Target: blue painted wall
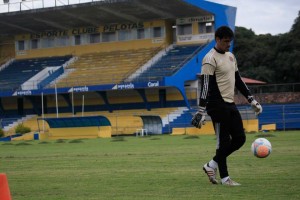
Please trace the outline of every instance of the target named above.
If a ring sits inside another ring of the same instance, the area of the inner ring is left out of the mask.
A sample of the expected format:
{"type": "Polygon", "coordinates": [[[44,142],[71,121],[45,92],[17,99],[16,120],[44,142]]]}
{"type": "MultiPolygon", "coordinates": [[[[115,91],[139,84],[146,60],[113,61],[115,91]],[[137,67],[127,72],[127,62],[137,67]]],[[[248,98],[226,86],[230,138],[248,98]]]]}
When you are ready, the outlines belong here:
{"type": "MultiPolygon", "coordinates": [[[[203,58],[210,49],[214,47],[215,42],[214,40],[207,45],[196,55],[187,63],[186,63],[184,67],[171,77],[165,77],[165,86],[175,86],[181,93],[185,100],[186,106],[190,108],[190,105],[188,101],[185,93],[184,84],[187,81],[193,80],[197,80],[197,74],[201,72],[201,64],[203,58]]],[[[230,27],[234,30],[235,28],[236,8],[232,7],[205,1],[201,0],[183,0],[190,4],[212,13],[215,17],[215,29],[221,26],[226,25],[230,27]]]]}

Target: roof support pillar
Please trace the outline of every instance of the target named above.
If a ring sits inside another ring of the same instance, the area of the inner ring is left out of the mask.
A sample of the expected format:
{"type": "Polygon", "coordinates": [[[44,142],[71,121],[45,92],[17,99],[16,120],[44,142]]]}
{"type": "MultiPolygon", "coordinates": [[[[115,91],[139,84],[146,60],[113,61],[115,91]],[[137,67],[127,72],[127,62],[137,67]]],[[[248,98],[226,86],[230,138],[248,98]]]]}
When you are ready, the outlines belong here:
{"type": "Polygon", "coordinates": [[[151,110],[150,106],[147,100],[146,94],[145,93],[145,89],[136,89],[136,90],[142,98],[144,102],[145,106],[145,107],[149,112],[151,110]]]}
{"type": "Polygon", "coordinates": [[[108,100],[107,93],[107,91],[97,91],[97,92],[102,98],[105,103],[106,107],[107,107],[109,112],[112,113],[113,111],[113,110],[108,100]]]}

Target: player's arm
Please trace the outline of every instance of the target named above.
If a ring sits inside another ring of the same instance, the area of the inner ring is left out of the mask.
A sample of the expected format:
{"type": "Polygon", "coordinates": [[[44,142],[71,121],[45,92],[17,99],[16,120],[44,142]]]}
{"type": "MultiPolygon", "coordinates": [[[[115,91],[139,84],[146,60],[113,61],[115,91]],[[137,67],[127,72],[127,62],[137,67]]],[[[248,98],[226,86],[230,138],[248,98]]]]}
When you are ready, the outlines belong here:
{"type": "Polygon", "coordinates": [[[254,111],[256,115],[258,115],[262,112],[262,108],[261,106],[254,98],[251,94],[250,91],[247,86],[243,81],[238,70],[235,73],[235,85],[238,90],[242,93],[251,105],[251,106],[254,111]]]}
{"type": "Polygon", "coordinates": [[[200,77],[200,88],[199,109],[193,117],[191,123],[191,124],[197,128],[201,128],[201,126],[205,124],[206,109],[207,99],[209,88],[211,78],[214,71],[214,67],[211,65],[207,63],[204,63],[202,67],[202,71],[200,77]]]}
{"type": "Polygon", "coordinates": [[[207,74],[201,74],[200,77],[200,81],[201,85],[200,90],[199,107],[201,107],[205,109],[206,107],[207,102],[207,98],[209,87],[210,80],[212,76],[207,74]]]}
{"type": "Polygon", "coordinates": [[[235,84],[236,88],[240,91],[243,96],[248,99],[250,95],[251,96],[252,96],[250,92],[250,91],[247,86],[243,81],[238,70],[236,71],[235,72],[235,84]]]}

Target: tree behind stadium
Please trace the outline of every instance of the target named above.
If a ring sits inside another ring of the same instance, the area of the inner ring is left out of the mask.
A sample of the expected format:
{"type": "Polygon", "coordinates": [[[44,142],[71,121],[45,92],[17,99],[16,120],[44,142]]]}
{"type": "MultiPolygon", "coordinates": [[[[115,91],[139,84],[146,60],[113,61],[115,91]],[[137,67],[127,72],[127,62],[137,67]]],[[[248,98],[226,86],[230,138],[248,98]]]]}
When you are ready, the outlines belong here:
{"type": "Polygon", "coordinates": [[[236,35],[234,47],[234,52],[236,56],[242,76],[260,80],[270,83],[292,83],[299,82],[300,72],[300,10],[298,16],[295,20],[293,25],[288,33],[281,34],[272,36],[271,34],[266,34],[256,35],[251,29],[247,29],[243,27],[236,27],[236,35]]]}

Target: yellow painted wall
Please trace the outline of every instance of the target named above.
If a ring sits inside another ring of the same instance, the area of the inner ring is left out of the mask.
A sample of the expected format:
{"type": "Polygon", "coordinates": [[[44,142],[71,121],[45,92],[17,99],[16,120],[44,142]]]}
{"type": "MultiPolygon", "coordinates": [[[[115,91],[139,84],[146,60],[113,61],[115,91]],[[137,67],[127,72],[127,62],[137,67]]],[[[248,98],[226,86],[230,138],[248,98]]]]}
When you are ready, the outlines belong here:
{"type": "Polygon", "coordinates": [[[1,98],[1,101],[3,106],[5,110],[16,110],[17,108],[17,98],[15,97],[4,97],[6,98],[1,98]]]}
{"type": "Polygon", "coordinates": [[[1,64],[7,61],[7,59],[16,57],[15,56],[15,49],[14,38],[10,37],[1,37],[0,40],[0,64],[1,64]]]}
{"type": "Polygon", "coordinates": [[[167,101],[182,100],[183,100],[183,98],[180,92],[179,91],[179,90],[172,88],[167,90],[167,95],[166,97],[167,101]]]}
{"type": "Polygon", "coordinates": [[[142,98],[141,97],[136,90],[120,90],[116,92],[115,91],[109,92],[107,94],[109,101],[112,104],[131,103],[136,103],[143,102],[142,98]]]}
{"type": "MultiPolygon", "coordinates": [[[[48,105],[46,106],[51,107],[56,107],[56,99],[55,95],[49,95],[51,96],[47,96],[47,103],[48,105]]],[[[62,96],[58,95],[57,96],[58,107],[64,107],[68,106],[67,102],[65,100],[62,96]]]]}
{"type": "MultiPolygon", "coordinates": [[[[59,56],[70,55],[74,55],[79,56],[85,54],[96,52],[106,52],[120,50],[124,50],[145,48],[158,47],[166,45],[164,44],[169,44],[171,40],[169,31],[170,27],[170,23],[163,20],[157,20],[155,21],[145,22],[144,25],[145,28],[152,27],[158,27],[156,26],[166,27],[166,38],[162,38],[161,42],[154,41],[153,39],[145,39],[125,41],[105,42],[94,44],[90,44],[74,46],[69,46],[49,48],[32,49],[19,52],[16,56],[17,59],[33,58],[38,57],[59,56]]],[[[28,34],[26,35],[16,35],[15,38],[16,41],[21,40],[30,40],[30,35],[28,34]]],[[[71,32],[67,34],[71,37],[71,32]]]]}
{"type": "Polygon", "coordinates": [[[154,27],[165,26],[165,21],[163,20],[154,20],[156,21],[152,21],[144,22],[144,26],[145,28],[154,27]]]}
{"type": "Polygon", "coordinates": [[[262,125],[261,130],[271,131],[275,131],[276,129],[276,124],[264,124],[266,125],[262,125]]]}
{"type": "Polygon", "coordinates": [[[77,127],[75,128],[51,128],[49,131],[48,135],[49,139],[61,139],[80,138],[89,138],[106,137],[110,137],[111,135],[111,128],[109,127],[77,127]]]}
{"type": "Polygon", "coordinates": [[[145,91],[148,102],[154,102],[159,101],[159,90],[155,89],[157,90],[150,90],[148,89],[145,91]]]}
{"type": "Polygon", "coordinates": [[[198,35],[199,33],[199,24],[197,22],[193,22],[195,23],[192,23],[192,34],[194,35],[198,35]]]}
{"type": "Polygon", "coordinates": [[[246,133],[247,132],[258,132],[258,130],[259,124],[258,119],[252,119],[250,120],[243,120],[243,125],[246,133]]]}
{"type": "Polygon", "coordinates": [[[189,135],[193,135],[210,134],[215,134],[212,122],[208,122],[200,129],[194,127],[180,128],[173,128],[172,131],[172,135],[182,135],[186,134],[189,135]]]}
{"type": "Polygon", "coordinates": [[[188,99],[197,99],[197,90],[195,89],[190,89],[192,90],[186,89],[186,95],[188,99]]]}
{"type": "Polygon", "coordinates": [[[91,53],[96,52],[105,52],[121,50],[137,49],[147,47],[158,47],[164,45],[161,43],[152,43],[152,39],[147,39],[143,40],[126,41],[122,42],[112,42],[83,45],[73,46],[62,47],[48,48],[38,49],[28,50],[24,51],[24,55],[16,55],[16,58],[19,59],[31,58],[40,57],[56,56],[73,55],[79,56],[83,54],[91,53]]]}
{"type": "MultiPolygon", "coordinates": [[[[32,104],[29,99],[28,99],[24,97],[23,99],[24,109],[32,109],[33,108],[32,104]]],[[[20,98],[22,98],[21,96],[20,98]]]]}
{"type": "Polygon", "coordinates": [[[14,141],[18,141],[29,140],[33,140],[34,138],[34,132],[30,132],[30,133],[23,134],[22,136],[14,138],[11,139],[14,141]]]}
{"type": "Polygon", "coordinates": [[[166,21],[165,24],[166,40],[167,45],[168,44],[172,44],[173,42],[173,27],[172,29],[173,22],[170,21],[166,21]]]}
{"type": "Polygon", "coordinates": [[[137,116],[128,115],[124,115],[125,113],[123,115],[117,116],[118,115],[112,116],[107,116],[111,124],[112,128],[112,135],[132,134],[136,133],[136,129],[141,128],[143,127],[143,123],[141,118],[137,116]]]}
{"type": "MultiPolygon", "coordinates": [[[[215,134],[212,122],[210,121],[209,121],[200,129],[194,127],[180,128],[173,128],[172,131],[172,135],[185,135],[183,134],[192,135],[211,134],[215,134]]],[[[243,120],[243,125],[246,133],[247,132],[257,132],[258,130],[258,121],[257,119],[253,119],[251,120],[243,120]]]]}

